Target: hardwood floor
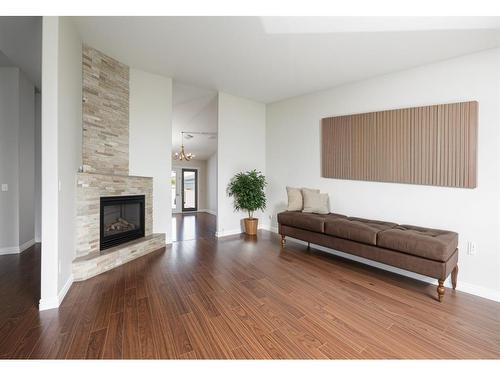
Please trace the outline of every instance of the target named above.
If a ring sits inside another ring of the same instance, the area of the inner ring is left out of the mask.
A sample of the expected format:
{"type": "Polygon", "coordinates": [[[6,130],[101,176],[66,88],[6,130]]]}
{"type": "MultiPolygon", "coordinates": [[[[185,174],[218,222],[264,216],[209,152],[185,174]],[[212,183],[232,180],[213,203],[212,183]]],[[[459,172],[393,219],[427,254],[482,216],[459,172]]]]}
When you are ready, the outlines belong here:
{"type": "Polygon", "coordinates": [[[26,262],[0,259],[1,289],[0,357],[6,358],[335,358],[500,358],[500,304],[463,293],[448,290],[442,304],[433,299],[436,287],[319,252],[307,251],[305,247],[289,241],[285,250],[281,252],[278,235],[262,231],[257,240],[238,235],[219,239],[212,237],[174,243],[171,248],[160,250],[86,281],[74,283],[59,309],[39,313],[34,306],[24,302],[38,299],[26,297],[30,293],[36,294],[31,275],[25,279],[22,273],[31,272],[30,267],[37,269],[37,248],[26,255],[26,262]],[[14,298],[18,292],[22,297],[19,303],[14,298]],[[5,273],[15,269],[10,279],[5,273]]]}
{"type": "Polygon", "coordinates": [[[208,213],[201,212],[197,213],[181,213],[173,214],[172,226],[173,240],[174,242],[179,241],[191,240],[201,238],[210,238],[215,236],[216,228],[216,216],[208,213]]]}
{"type": "MultiPolygon", "coordinates": [[[[14,316],[25,310],[37,305],[40,298],[40,244],[36,244],[20,254],[4,255],[0,255],[0,327],[4,325],[10,317],[14,316]]],[[[0,342],[2,341],[4,331],[0,328],[0,342]]]]}

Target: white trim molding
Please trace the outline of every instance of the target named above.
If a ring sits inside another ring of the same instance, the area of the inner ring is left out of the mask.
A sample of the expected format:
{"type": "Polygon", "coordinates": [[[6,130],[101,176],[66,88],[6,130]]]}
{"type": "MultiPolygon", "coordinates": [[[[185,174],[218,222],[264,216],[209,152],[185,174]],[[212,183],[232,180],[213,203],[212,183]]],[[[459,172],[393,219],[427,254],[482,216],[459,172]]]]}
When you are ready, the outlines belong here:
{"type": "Polygon", "coordinates": [[[39,304],[39,309],[40,311],[58,308],[64,299],[67,293],[72,285],[73,281],[73,275],[70,275],[70,276],[65,283],[59,292],[58,295],[50,298],[44,299],[40,299],[39,304]]]}
{"type": "MultiPolygon", "coordinates": [[[[435,285],[437,285],[437,280],[395,267],[374,261],[346,253],[318,245],[311,243],[310,246],[315,249],[331,254],[381,269],[435,285]]],[[[473,284],[468,283],[461,281],[459,276],[456,290],[495,301],[500,302],[500,291],[473,284]]],[[[307,244],[307,242],[296,239],[292,237],[287,237],[287,241],[303,244],[307,244]]],[[[445,286],[452,288],[450,277],[445,282],[445,286]]],[[[271,232],[278,233],[278,228],[271,226],[271,232]]]]}
{"type": "Polygon", "coordinates": [[[26,250],[35,244],[35,239],[32,239],[18,246],[0,248],[0,255],[17,254],[19,254],[26,250]]]}
{"type": "Polygon", "coordinates": [[[73,283],[74,279],[72,273],[68,278],[66,282],[59,292],[58,295],[58,304],[60,305],[64,299],[71,286],[73,283]]]}
{"type": "Polygon", "coordinates": [[[208,209],[199,209],[195,211],[189,211],[171,212],[174,214],[185,214],[202,213],[207,213],[212,215],[217,216],[217,214],[215,211],[208,209]]]}
{"type": "Polygon", "coordinates": [[[26,250],[32,246],[35,245],[36,242],[34,238],[26,242],[19,246],[19,252],[22,252],[26,250]]]}
{"type": "Polygon", "coordinates": [[[0,248],[0,255],[18,254],[20,253],[20,249],[19,246],[15,246],[11,247],[6,247],[0,248]]]}
{"type": "Polygon", "coordinates": [[[457,290],[466,293],[470,294],[495,301],[500,302],[500,291],[495,290],[490,288],[485,288],[485,287],[460,281],[459,277],[457,284],[457,290]]]}
{"type": "MultiPolygon", "coordinates": [[[[217,231],[215,235],[217,237],[224,237],[239,234],[244,233],[244,230],[241,228],[237,229],[233,229],[221,231],[217,231]]],[[[274,231],[271,229],[273,228],[266,224],[261,224],[259,221],[258,230],[265,230],[278,233],[277,232],[277,231],[278,230],[274,231]]]]}
{"type": "Polygon", "coordinates": [[[195,212],[202,212],[207,213],[212,215],[217,216],[217,213],[215,211],[208,209],[201,209],[195,212]]]}
{"type": "Polygon", "coordinates": [[[239,234],[243,233],[241,229],[229,229],[231,230],[217,231],[215,235],[215,236],[219,238],[233,235],[239,234]]]}
{"type": "Polygon", "coordinates": [[[39,310],[41,311],[58,308],[59,306],[59,304],[57,296],[56,297],[46,298],[41,298],[39,302],[39,310]]]}

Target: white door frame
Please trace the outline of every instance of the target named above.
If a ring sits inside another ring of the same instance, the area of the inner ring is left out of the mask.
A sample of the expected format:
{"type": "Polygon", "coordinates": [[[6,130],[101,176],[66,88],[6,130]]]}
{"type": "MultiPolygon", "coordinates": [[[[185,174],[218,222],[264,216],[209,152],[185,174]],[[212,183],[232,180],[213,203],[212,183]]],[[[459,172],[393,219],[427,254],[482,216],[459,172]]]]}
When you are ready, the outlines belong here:
{"type": "Polygon", "coordinates": [[[181,193],[182,185],[181,177],[182,171],[182,167],[174,166],[172,166],[172,171],[175,171],[176,175],[176,209],[172,208],[172,212],[173,214],[178,213],[182,213],[182,191],[181,193]]]}

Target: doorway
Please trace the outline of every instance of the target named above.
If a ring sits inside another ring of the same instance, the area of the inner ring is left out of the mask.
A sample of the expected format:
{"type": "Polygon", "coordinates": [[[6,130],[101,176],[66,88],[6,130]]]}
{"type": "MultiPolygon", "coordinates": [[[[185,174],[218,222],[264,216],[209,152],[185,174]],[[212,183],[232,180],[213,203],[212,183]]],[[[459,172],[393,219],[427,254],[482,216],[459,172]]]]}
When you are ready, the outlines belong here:
{"type": "Polygon", "coordinates": [[[172,168],[171,177],[172,237],[174,242],[179,242],[215,236],[217,217],[217,153],[218,139],[217,135],[218,127],[218,97],[216,91],[204,89],[174,81],[172,91],[172,168]]]}
{"type": "Polygon", "coordinates": [[[172,203],[171,201],[172,209],[172,213],[176,214],[177,213],[198,211],[199,179],[199,172],[197,168],[191,168],[173,167],[171,173],[171,177],[172,203]]]}
{"type": "Polygon", "coordinates": [[[182,184],[182,212],[190,212],[198,210],[198,170],[194,169],[182,168],[181,182],[182,184]]]}

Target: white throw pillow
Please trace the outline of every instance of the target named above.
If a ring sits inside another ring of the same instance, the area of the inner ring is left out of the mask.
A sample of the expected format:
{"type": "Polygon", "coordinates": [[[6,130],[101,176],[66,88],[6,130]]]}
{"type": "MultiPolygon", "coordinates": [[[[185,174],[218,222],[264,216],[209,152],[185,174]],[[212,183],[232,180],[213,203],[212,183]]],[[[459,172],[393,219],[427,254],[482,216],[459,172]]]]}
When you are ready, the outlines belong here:
{"type": "Polygon", "coordinates": [[[286,187],[288,199],[288,204],[287,211],[302,211],[303,207],[303,199],[301,189],[297,188],[290,187],[286,187]]]}
{"type": "Polygon", "coordinates": [[[288,204],[287,211],[302,211],[303,209],[303,191],[306,190],[312,192],[320,193],[320,189],[298,188],[290,187],[286,187],[288,199],[288,204]]]}
{"type": "Polygon", "coordinates": [[[313,191],[309,189],[302,189],[303,201],[303,208],[302,212],[310,213],[327,214],[330,212],[329,207],[329,197],[327,193],[319,193],[319,191],[313,191]]]}

